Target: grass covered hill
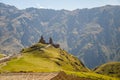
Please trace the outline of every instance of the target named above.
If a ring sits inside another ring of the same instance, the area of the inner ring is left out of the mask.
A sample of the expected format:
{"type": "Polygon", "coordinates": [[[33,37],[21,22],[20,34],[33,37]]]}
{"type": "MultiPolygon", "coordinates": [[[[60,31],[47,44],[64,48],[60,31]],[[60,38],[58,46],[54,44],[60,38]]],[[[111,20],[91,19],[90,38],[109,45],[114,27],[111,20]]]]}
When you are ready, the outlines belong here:
{"type": "Polygon", "coordinates": [[[59,71],[63,70],[72,71],[88,71],[88,69],[84,66],[82,62],[80,62],[77,58],[72,55],[67,53],[66,51],[59,48],[56,48],[51,45],[52,44],[46,44],[38,43],[28,48],[26,48],[21,51],[21,55],[20,55],[17,57],[12,59],[5,64],[7,65],[2,66],[0,70],[0,72],[44,72],[59,71]]]}
{"type": "Polygon", "coordinates": [[[95,72],[100,74],[107,75],[114,77],[119,77],[120,79],[120,62],[111,62],[104,64],[95,69],[95,72]]]}
{"type": "MultiPolygon", "coordinates": [[[[85,80],[99,80],[97,79],[102,80],[119,80],[119,78],[114,78],[100,74],[95,73],[86,68],[82,62],[72,55],[67,53],[66,51],[59,48],[56,48],[50,44],[46,44],[38,43],[28,48],[22,49],[21,54],[20,54],[16,57],[14,57],[8,61],[1,63],[0,64],[0,73],[1,71],[0,78],[4,77],[1,75],[4,74],[5,76],[7,72],[7,74],[17,72],[16,74],[18,73],[29,72],[24,74],[29,75],[27,74],[31,73],[35,76],[35,75],[33,74],[37,72],[55,72],[64,71],[67,75],[71,77],[73,76],[73,78],[72,80],[78,77],[85,80]],[[33,73],[31,72],[35,72],[33,73]]],[[[64,77],[66,76],[61,76],[64,77]]],[[[17,77],[16,75],[15,77],[17,77]]]]}

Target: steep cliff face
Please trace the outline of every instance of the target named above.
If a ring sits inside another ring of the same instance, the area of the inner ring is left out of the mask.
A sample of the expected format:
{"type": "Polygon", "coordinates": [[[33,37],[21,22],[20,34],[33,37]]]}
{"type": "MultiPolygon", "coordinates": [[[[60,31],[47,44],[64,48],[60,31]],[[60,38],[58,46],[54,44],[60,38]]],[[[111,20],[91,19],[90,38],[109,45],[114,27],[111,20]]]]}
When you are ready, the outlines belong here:
{"type": "Polygon", "coordinates": [[[100,64],[104,63],[108,61],[120,61],[120,33],[120,6],[111,6],[109,5],[101,7],[89,9],[83,9],[79,10],[79,9],[73,11],[61,10],[41,9],[32,8],[28,8],[23,10],[19,10],[16,8],[12,6],[7,5],[0,3],[0,51],[4,53],[12,53],[18,51],[22,48],[30,45],[33,44],[38,41],[41,35],[44,35],[46,39],[51,36],[56,41],[54,42],[60,43],[61,46],[68,51],[81,59],[88,67],[92,68],[100,64]]]}

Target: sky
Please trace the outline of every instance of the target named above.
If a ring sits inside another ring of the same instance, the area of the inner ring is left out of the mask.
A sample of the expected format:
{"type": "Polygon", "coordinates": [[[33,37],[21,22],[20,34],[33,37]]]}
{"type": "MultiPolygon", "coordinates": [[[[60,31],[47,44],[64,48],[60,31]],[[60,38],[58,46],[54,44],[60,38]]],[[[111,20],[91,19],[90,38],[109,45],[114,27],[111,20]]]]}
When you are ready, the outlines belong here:
{"type": "Polygon", "coordinates": [[[40,8],[53,9],[58,10],[62,9],[71,10],[79,9],[88,8],[98,7],[106,5],[120,5],[120,0],[0,0],[1,3],[3,3],[15,6],[20,9],[23,9],[31,7],[40,8]]]}

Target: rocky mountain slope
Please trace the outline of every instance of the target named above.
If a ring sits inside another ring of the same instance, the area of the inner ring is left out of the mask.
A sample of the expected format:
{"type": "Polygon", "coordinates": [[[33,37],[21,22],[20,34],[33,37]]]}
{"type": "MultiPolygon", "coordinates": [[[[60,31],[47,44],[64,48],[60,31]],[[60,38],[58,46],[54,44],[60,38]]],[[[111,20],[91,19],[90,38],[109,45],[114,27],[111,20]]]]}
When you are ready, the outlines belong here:
{"type": "Polygon", "coordinates": [[[62,10],[58,10],[44,9],[29,8],[22,10],[17,9],[16,7],[0,3],[0,51],[3,53],[12,53],[20,51],[23,47],[26,47],[31,45],[38,41],[41,35],[44,35],[46,39],[51,36],[54,40],[62,46],[62,48],[68,51],[76,56],[84,62],[88,67],[93,68],[103,63],[110,61],[120,61],[120,33],[120,6],[111,6],[109,5],[101,7],[89,9],[77,9],[73,11],[62,10]]]}

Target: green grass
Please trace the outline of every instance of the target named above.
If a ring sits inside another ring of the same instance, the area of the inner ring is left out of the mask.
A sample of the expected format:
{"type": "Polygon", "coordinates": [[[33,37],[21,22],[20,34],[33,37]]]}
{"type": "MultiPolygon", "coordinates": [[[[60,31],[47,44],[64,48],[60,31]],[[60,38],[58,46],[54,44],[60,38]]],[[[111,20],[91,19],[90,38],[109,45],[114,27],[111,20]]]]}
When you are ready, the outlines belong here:
{"type": "Polygon", "coordinates": [[[9,61],[5,63],[7,64],[0,64],[0,72],[56,72],[63,71],[70,75],[74,75],[80,77],[93,79],[91,80],[119,80],[118,78],[114,78],[107,76],[99,74],[97,74],[91,71],[84,66],[77,58],[70,54],[69,55],[66,51],[59,49],[61,48],[55,48],[52,46],[51,46],[47,48],[44,47],[48,46],[46,44],[42,44],[38,43],[39,44],[36,44],[28,48],[26,48],[21,51],[22,55],[12,59],[9,61]]]}
{"type": "Polygon", "coordinates": [[[46,72],[47,70],[47,72],[51,71],[55,71],[61,69],[59,67],[54,64],[56,63],[52,63],[54,62],[47,60],[49,59],[43,58],[38,58],[37,56],[37,58],[33,56],[30,54],[24,54],[24,56],[20,58],[14,59],[12,59],[12,60],[8,62],[6,66],[2,67],[1,71],[4,72],[22,72],[20,71],[29,72],[46,72]]]}
{"type": "Polygon", "coordinates": [[[112,77],[99,74],[97,74],[93,72],[77,72],[65,71],[67,74],[72,75],[73,75],[84,78],[89,78],[93,80],[120,80],[119,78],[116,78],[112,77]]]}
{"type": "Polygon", "coordinates": [[[119,77],[120,79],[120,62],[110,62],[105,64],[104,64],[100,66],[96,69],[95,70],[96,73],[107,75],[114,77],[119,77]]]}
{"type": "Polygon", "coordinates": [[[46,44],[42,44],[38,43],[39,44],[36,44],[30,47],[31,48],[26,48],[21,51],[22,52],[22,56],[19,56],[7,62],[6,65],[5,65],[0,68],[0,72],[48,72],[59,71],[63,70],[76,71],[88,71],[88,69],[84,67],[78,59],[69,54],[65,51],[60,49],[61,48],[55,48],[52,46],[51,46],[47,48],[46,47],[47,45],[46,44]]]}

